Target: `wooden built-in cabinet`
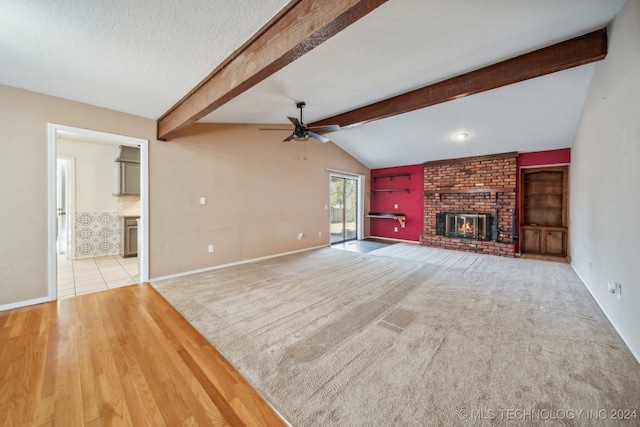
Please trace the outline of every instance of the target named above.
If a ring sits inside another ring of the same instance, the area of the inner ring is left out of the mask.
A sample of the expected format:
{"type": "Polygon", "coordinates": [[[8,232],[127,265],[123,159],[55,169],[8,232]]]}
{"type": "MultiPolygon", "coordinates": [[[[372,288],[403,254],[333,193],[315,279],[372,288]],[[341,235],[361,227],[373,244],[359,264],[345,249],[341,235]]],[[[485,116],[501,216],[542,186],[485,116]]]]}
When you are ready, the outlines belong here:
{"type": "Polygon", "coordinates": [[[566,256],[567,237],[567,214],[568,170],[567,166],[543,168],[522,169],[521,176],[521,202],[520,217],[521,243],[520,248],[522,253],[527,253],[557,256],[566,256]]]}
{"type": "Polygon", "coordinates": [[[566,229],[561,227],[521,226],[521,233],[523,237],[521,247],[522,253],[534,253],[558,256],[562,256],[566,255],[566,229]]]}

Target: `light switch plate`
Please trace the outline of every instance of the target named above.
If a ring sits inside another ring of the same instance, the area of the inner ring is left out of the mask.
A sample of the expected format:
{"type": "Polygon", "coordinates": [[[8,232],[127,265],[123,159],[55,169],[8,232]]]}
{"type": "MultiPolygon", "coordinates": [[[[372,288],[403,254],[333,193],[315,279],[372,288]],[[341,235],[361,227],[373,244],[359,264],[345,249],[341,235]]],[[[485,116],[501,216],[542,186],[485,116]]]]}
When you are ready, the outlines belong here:
{"type": "Polygon", "coordinates": [[[200,197],[200,203],[201,205],[205,205],[206,203],[206,198],[204,197],[200,197]]]}

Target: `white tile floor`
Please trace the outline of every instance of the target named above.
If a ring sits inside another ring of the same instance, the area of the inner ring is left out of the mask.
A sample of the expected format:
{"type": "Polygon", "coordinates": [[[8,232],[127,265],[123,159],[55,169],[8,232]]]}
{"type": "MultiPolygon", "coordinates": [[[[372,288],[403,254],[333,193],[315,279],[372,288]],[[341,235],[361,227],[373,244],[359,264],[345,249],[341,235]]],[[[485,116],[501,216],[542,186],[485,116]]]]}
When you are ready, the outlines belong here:
{"type": "Polygon", "coordinates": [[[58,259],[58,298],[68,297],[76,295],[130,285],[139,282],[138,257],[124,258],[117,255],[94,258],[71,260],[58,259]]]}

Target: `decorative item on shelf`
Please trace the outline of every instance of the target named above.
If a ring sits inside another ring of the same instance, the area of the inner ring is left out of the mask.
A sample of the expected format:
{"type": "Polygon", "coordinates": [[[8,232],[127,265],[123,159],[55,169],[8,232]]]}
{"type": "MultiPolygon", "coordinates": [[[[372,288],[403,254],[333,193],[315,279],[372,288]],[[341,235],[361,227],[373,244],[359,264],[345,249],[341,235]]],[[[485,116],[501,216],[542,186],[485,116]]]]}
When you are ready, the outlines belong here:
{"type": "Polygon", "coordinates": [[[404,214],[402,213],[396,213],[374,212],[368,212],[370,213],[369,214],[365,216],[372,218],[384,218],[397,219],[400,224],[401,228],[405,228],[405,224],[406,218],[404,214]]]}

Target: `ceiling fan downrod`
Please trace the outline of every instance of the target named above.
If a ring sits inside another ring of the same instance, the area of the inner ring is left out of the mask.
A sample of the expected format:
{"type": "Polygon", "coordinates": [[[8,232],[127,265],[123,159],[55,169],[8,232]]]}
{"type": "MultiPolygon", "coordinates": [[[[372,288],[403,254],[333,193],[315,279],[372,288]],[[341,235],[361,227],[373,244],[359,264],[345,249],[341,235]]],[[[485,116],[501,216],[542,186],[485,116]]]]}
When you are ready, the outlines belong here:
{"type": "Polygon", "coordinates": [[[304,125],[302,117],[302,110],[306,105],[306,103],[304,102],[297,102],[296,105],[297,107],[300,111],[300,124],[303,125],[304,125]]]}

